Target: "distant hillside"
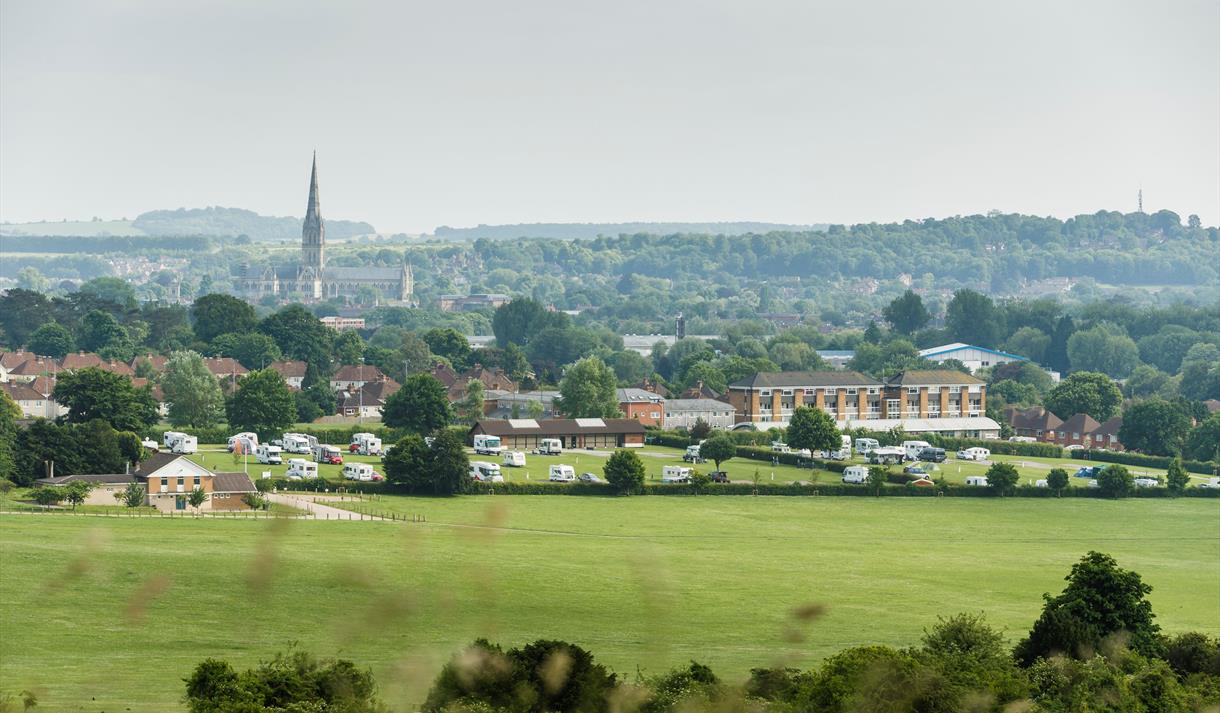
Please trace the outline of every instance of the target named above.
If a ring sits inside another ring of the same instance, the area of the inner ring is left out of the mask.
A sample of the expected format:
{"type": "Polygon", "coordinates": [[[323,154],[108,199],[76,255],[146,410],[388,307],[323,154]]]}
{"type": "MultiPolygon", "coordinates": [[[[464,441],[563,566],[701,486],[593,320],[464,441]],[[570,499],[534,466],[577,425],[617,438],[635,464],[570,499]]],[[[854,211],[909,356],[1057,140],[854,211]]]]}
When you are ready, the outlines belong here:
{"type": "Polygon", "coordinates": [[[588,239],[604,236],[614,237],[623,234],[649,234],[658,235],[687,234],[735,235],[751,233],[762,234],[778,231],[819,231],[827,229],[825,224],[802,225],[751,222],[685,223],[641,222],[622,223],[544,223],[501,225],[481,225],[469,228],[437,227],[434,232],[435,237],[457,240],[474,240],[482,238],[494,240],[522,238],[588,239]]]}
{"type": "MultiPolygon", "coordinates": [[[[63,236],[86,237],[119,236],[186,236],[231,237],[245,235],[255,241],[300,240],[303,218],[262,216],[252,211],[237,208],[209,207],[200,209],[157,210],[140,214],[134,221],[110,220],[21,223],[0,223],[0,234],[16,236],[63,236]]],[[[375,229],[370,223],[340,220],[324,220],[327,238],[340,239],[375,233],[375,229]]]]}

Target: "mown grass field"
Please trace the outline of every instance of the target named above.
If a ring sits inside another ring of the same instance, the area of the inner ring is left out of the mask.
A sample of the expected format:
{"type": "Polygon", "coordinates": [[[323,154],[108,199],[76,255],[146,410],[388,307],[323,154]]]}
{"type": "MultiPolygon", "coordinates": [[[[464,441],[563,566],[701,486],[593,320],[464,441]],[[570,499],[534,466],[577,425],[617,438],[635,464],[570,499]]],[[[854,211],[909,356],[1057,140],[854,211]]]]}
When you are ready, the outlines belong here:
{"type": "Polygon", "coordinates": [[[1220,503],[1209,500],[1036,500],[865,498],[568,498],[479,496],[448,499],[385,497],[377,506],[425,516],[428,523],[131,519],[13,514],[0,516],[0,690],[34,690],[47,710],[165,711],[178,709],[183,677],[204,657],[218,656],[246,666],[294,643],[323,655],[343,655],[373,669],[395,711],[420,700],[440,664],[454,651],[478,635],[511,644],[539,637],[563,638],[582,644],[623,674],[654,673],[696,658],[729,678],[742,678],[753,665],[809,665],[841,647],[869,643],[911,646],[938,615],[981,610],[1015,640],[1037,616],[1043,591],[1058,592],[1071,564],[1091,548],[1108,552],[1154,587],[1151,598],[1160,623],[1168,631],[1196,629],[1220,636],[1220,503]],[[807,626],[793,621],[792,608],[811,603],[825,605],[826,614],[807,626]]]}

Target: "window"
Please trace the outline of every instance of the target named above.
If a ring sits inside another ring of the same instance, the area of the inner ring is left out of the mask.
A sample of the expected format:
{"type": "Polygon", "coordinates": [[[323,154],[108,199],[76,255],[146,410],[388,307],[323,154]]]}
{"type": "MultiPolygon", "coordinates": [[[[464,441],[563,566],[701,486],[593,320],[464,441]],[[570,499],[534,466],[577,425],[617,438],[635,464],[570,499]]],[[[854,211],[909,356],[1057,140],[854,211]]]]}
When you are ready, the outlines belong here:
{"type": "Polygon", "coordinates": [[[949,393],[952,394],[958,394],[962,391],[960,386],[950,386],[949,389],[949,393]]]}
{"type": "Polygon", "coordinates": [[[771,396],[773,390],[769,389],[762,389],[759,393],[760,396],[771,396]]]}
{"type": "Polygon", "coordinates": [[[785,389],[782,391],[782,395],[787,396],[792,396],[793,394],[793,389],[785,389]]]}
{"type": "Polygon", "coordinates": [[[918,394],[919,392],[919,388],[917,387],[908,387],[907,389],[907,393],[910,394],[918,394]]]}
{"type": "Polygon", "coordinates": [[[858,392],[856,388],[848,388],[846,392],[849,395],[854,395],[858,392]]]}
{"type": "Polygon", "coordinates": [[[655,419],[658,418],[659,418],[659,413],[657,412],[651,412],[651,418],[655,419]]]}
{"type": "Polygon", "coordinates": [[[193,479],[193,484],[196,488],[197,487],[201,485],[201,479],[199,475],[195,475],[193,479]]]}
{"type": "Polygon", "coordinates": [[[879,387],[869,387],[867,393],[871,395],[874,395],[879,393],[879,387]]]}
{"type": "Polygon", "coordinates": [[[185,478],[180,476],[177,479],[176,488],[178,492],[184,492],[184,486],[185,478]]]}

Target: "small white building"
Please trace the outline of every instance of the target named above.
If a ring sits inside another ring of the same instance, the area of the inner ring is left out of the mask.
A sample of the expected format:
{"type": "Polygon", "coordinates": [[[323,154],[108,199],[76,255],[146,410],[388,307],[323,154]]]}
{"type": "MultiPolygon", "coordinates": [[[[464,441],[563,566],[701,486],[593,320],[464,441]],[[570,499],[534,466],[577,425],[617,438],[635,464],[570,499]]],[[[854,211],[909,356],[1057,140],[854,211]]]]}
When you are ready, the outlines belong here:
{"type": "Polygon", "coordinates": [[[735,409],[730,403],[712,399],[698,398],[696,399],[668,399],[664,401],[664,424],[667,429],[691,429],[700,418],[716,430],[732,430],[735,420],[735,409]]]}
{"type": "Polygon", "coordinates": [[[919,351],[919,356],[932,362],[939,363],[949,360],[958,360],[970,369],[972,373],[980,369],[1013,362],[1030,361],[1026,357],[988,348],[961,343],[953,343],[919,351]]]}

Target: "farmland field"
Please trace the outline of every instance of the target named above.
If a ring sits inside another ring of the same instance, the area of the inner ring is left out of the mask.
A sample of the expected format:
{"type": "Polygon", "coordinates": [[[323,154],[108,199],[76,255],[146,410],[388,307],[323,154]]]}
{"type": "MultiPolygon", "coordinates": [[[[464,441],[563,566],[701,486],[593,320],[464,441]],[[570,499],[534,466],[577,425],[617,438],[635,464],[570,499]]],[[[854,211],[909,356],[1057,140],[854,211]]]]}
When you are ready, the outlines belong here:
{"type": "Polygon", "coordinates": [[[440,661],[478,635],[513,644],[537,637],[557,637],[583,644],[621,673],[655,672],[698,658],[732,680],[743,677],[750,667],[775,663],[805,666],[844,646],[866,643],[912,645],[938,615],[982,610],[1015,641],[1037,616],[1043,591],[1058,591],[1071,564],[1091,548],[1109,553],[1155,588],[1150,599],[1166,631],[1194,629],[1220,636],[1220,503],[1210,500],[1054,500],[688,497],[573,498],[479,496],[448,499],[385,497],[377,507],[427,517],[425,523],[136,519],[0,514],[0,693],[33,690],[47,710],[174,711],[182,694],[181,680],[201,658],[217,655],[246,666],[294,643],[322,655],[341,655],[372,667],[395,711],[420,700],[440,661]],[[792,608],[810,602],[826,606],[826,615],[803,628],[803,641],[793,644],[792,608]]]}

